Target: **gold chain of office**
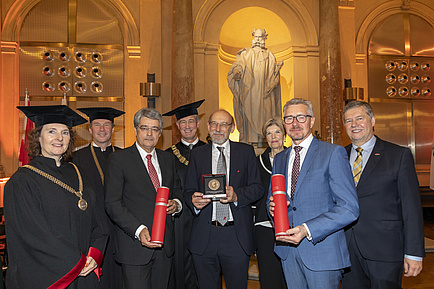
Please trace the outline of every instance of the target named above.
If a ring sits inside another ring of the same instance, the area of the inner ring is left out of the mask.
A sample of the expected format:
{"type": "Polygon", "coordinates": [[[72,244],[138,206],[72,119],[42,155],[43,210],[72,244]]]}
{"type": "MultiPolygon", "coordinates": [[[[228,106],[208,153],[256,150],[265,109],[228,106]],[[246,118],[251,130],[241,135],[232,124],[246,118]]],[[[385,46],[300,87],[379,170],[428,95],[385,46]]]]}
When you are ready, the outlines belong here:
{"type": "Polygon", "coordinates": [[[37,168],[30,165],[24,165],[23,167],[31,170],[35,172],[49,180],[58,185],[64,189],[74,194],[78,197],[79,197],[78,206],[82,211],[86,210],[88,206],[87,201],[82,198],[83,194],[82,195],[83,187],[83,183],[81,175],[76,165],[72,163],[69,164],[72,164],[76,171],[78,177],[79,183],[79,191],[76,191],[71,187],[60,180],[49,174],[37,168]]]}
{"type": "Polygon", "coordinates": [[[174,155],[177,157],[180,162],[187,166],[188,166],[189,162],[185,157],[181,155],[180,151],[178,149],[175,145],[171,145],[173,146],[171,147],[174,155]]]}

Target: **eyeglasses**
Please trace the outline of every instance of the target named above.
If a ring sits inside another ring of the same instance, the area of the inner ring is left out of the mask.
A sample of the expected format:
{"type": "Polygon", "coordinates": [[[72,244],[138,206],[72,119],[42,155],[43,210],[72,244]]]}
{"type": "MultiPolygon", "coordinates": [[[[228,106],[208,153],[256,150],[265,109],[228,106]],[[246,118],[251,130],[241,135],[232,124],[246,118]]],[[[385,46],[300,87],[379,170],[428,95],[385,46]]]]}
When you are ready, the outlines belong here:
{"type": "Polygon", "coordinates": [[[222,123],[218,123],[214,121],[210,122],[209,121],[210,128],[214,129],[218,127],[216,126],[220,126],[220,128],[225,129],[226,129],[232,125],[232,123],[228,123],[224,122],[222,123]]]}
{"type": "Polygon", "coordinates": [[[139,129],[143,132],[148,133],[150,129],[152,133],[155,134],[159,133],[160,132],[160,128],[156,127],[151,127],[151,128],[147,126],[140,126],[139,129]]]}
{"type": "Polygon", "coordinates": [[[284,123],[287,124],[292,124],[294,121],[295,118],[299,123],[304,123],[306,122],[308,117],[313,117],[310,115],[298,115],[296,116],[285,116],[283,119],[284,123]]]}

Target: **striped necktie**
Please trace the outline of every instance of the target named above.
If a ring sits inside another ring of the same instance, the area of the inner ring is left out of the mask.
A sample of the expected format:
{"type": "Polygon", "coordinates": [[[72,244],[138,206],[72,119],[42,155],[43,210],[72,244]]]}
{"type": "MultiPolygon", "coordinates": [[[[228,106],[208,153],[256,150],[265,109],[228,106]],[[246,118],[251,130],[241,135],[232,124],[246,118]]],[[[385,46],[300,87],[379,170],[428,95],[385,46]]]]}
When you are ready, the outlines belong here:
{"type": "Polygon", "coordinates": [[[147,158],[148,172],[149,175],[156,191],[157,191],[160,186],[158,175],[155,168],[152,163],[151,158],[152,158],[152,154],[149,154],[145,157],[147,158]]]}
{"type": "MultiPolygon", "coordinates": [[[[224,226],[228,220],[229,216],[229,204],[224,204],[217,200],[216,205],[216,219],[220,224],[224,226]]],[[[217,174],[226,174],[227,172],[226,159],[224,153],[224,147],[217,147],[217,148],[220,152],[217,164],[217,174]]]]}
{"type": "Polygon", "coordinates": [[[292,169],[291,180],[291,196],[290,194],[291,199],[293,199],[295,191],[296,185],[298,178],[300,170],[300,162],[301,164],[300,156],[300,152],[302,148],[301,146],[294,146],[295,156],[292,169]]]}
{"type": "Polygon", "coordinates": [[[355,150],[357,151],[357,155],[354,163],[352,171],[355,184],[357,186],[358,183],[360,179],[362,171],[362,155],[363,149],[359,147],[355,150]]]}

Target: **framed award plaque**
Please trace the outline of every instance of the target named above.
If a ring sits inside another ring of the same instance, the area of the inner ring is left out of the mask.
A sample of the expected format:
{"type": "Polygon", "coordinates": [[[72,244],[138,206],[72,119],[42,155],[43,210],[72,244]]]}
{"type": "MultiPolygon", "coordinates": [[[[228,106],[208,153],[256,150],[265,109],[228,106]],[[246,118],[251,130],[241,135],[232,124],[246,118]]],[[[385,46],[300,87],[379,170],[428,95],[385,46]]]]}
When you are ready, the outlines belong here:
{"type": "Polygon", "coordinates": [[[211,175],[202,175],[204,192],[203,198],[207,198],[218,199],[226,197],[226,188],[225,190],[226,182],[226,174],[213,174],[211,175]]]}

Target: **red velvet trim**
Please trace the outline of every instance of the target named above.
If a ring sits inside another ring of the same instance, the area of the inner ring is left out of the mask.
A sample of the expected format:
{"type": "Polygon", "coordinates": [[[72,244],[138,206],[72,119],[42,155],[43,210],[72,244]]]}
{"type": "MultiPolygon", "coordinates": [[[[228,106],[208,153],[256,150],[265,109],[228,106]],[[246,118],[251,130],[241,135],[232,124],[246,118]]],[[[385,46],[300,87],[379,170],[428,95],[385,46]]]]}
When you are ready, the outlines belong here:
{"type": "Polygon", "coordinates": [[[82,253],[79,261],[73,269],[69,271],[66,275],[61,278],[49,287],[47,288],[50,289],[64,289],[68,287],[80,273],[83,268],[86,262],[86,258],[82,253]]]}
{"type": "Polygon", "coordinates": [[[98,266],[95,270],[94,268],[94,272],[97,276],[99,278],[102,274],[101,266],[103,258],[103,255],[100,250],[97,249],[93,247],[90,247],[89,249],[88,256],[93,258],[96,262],[98,266]]]}

